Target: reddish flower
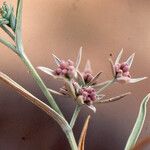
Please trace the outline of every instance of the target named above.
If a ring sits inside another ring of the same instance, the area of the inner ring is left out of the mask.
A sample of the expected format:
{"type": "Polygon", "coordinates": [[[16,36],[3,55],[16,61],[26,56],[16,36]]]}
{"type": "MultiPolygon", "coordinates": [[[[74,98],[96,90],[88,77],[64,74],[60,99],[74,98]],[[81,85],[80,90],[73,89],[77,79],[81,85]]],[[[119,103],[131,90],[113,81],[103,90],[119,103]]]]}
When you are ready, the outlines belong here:
{"type": "Polygon", "coordinates": [[[75,69],[73,61],[69,60],[66,61],[62,60],[58,66],[54,71],[54,75],[60,76],[71,79],[72,78],[74,77],[75,73],[75,69]]]}
{"type": "Polygon", "coordinates": [[[116,79],[117,82],[122,83],[134,83],[138,82],[147,78],[148,77],[136,78],[131,78],[130,71],[131,66],[135,55],[134,53],[127,59],[128,60],[122,63],[119,62],[121,58],[123,51],[122,49],[121,51],[117,57],[117,58],[114,65],[111,60],[113,74],[115,79],[116,79]]]}

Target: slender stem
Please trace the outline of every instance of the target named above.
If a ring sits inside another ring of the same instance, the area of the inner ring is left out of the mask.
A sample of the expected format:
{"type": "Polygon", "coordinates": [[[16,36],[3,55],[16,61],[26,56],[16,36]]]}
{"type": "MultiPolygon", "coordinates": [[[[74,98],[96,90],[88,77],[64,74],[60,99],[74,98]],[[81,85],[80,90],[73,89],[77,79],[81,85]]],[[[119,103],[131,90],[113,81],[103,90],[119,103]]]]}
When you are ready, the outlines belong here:
{"type": "Polygon", "coordinates": [[[69,131],[64,133],[66,134],[66,135],[71,148],[71,150],[78,150],[77,144],[72,130],[69,131]]]}
{"type": "Polygon", "coordinates": [[[48,89],[44,83],[41,78],[38,74],[37,72],[29,60],[25,53],[24,53],[20,55],[20,57],[27,67],[31,74],[34,79],[42,91],[46,97],[47,97],[48,101],[53,109],[61,115],[63,116],[63,115],[55,101],[52,96],[48,90],[48,89]]]}
{"type": "Polygon", "coordinates": [[[113,79],[108,82],[108,83],[98,90],[97,94],[101,93],[101,92],[114,83],[115,79],[113,79]]]}
{"type": "Polygon", "coordinates": [[[0,43],[4,44],[6,46],[12,50],[17,54],[18,54],[18,53],[14,45],[11,43],[0,37],[0,43]]]}
{"type": "Polygon", "coordinates": [[[13,41],[15,41],[15,37],[7,28],[7,26],[6,28],[3,24],[2,26],[0,26],[3,30],[4,31],[8,34],[13,41]]]}
{"type": "Polygon", "coordinates": [[[76,107],[71,120],[70,125],[72,129],[74,125],[79,113],[81,109],[81,106],[77,105],[76,106],[76,107]]]}

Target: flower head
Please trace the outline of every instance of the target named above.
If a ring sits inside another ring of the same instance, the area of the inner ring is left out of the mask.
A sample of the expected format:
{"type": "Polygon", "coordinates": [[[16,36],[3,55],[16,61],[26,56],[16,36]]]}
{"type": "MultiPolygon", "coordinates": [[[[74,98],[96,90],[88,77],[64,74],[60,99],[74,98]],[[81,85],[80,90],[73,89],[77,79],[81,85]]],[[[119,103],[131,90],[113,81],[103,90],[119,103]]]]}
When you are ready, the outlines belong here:
{"type": "Polygon", "coordinates": [[[0,25],[5,25],[5,24],[10,27],[13,31],[15,31],[16,23],[16,19],[14,15],[14,10],[12,6],[10,5],[9,7],[5,1],[0,9],[0,17],[1,15],[0,20],[0,25]]]}
{"type": "Polygon", "coordinates": [[[88,105],[92,104],[92,102],[96,100],[96,90],[94,88],[90,87],[83,87],[85,88],[81,88],[79,91],[79,95],[83,97],[84,103],[86,103],[88,105]]]}
{"type": "Polygon", "coordinates": [[[122,49],[117,58],[114,64],[113,65],[112,60],[110,60],[111,62],[112,67],[113,75],[117,82],[122,83],[134,83],[138,82],[147,78],[148,77],[136,78],[131,78],[130,69],[135,55],[134,53],[124,62],[120,63],[120,61],[123,51],[123,49],[122,49]]]}
{"type": "Polygon", "coordinates": [[[75,75],[75,69],[73,61],[69,60],[66,61],[62,60],[58,66],[54,71],[54,75],[59,76],[60,76],[70,79],[74,77],[75,75]]]}
{"type": "Polygon", "coordinates": [[[69,80],[74,78],[75,76],[76,71],[75,70],[74,62],[69,59],[67,61],[61,60],[57,57],[58,56],[53,55],[55,61],[57,65],[56,69],[53,70],[45,67],[39,67],[37,68],[48,74],[54,77],[54,78],[58,78],[69,79],[69,80]]]}

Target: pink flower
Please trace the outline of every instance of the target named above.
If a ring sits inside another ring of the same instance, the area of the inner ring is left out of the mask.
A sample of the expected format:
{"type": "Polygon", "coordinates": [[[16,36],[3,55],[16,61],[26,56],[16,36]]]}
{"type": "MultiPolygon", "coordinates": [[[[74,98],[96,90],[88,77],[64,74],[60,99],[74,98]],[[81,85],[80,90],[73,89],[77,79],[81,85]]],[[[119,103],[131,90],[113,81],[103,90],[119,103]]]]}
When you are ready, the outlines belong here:
{"type": "Polygon", "coordinates": [[[60,76],[71,79],[72,78],[74,77],[75,73],[75,69],[74,64],[71,60],[67,60],[67,61],[62,60],[58,66],[54,71],[54,75],[59,76],[60,76]]]}
{"type": "Polygon", "coordinates": [[[116,81],[120,83],[134,83],[138,82],[147,78],[148,77],[136,78],[131,78],[130,70],[135,54],[133,53],[125,62],[121,63],[119,62],[121,58],[123,51],[123,49],[122,49],[117,57],[116,62],[115,60],[115,64],[112,63],[112,60],[110,60],[112,67],[113,75],[116,81]]]}
{"type": "Polygon", "coordinates": [[[97,94],[95,89],[91,87],[84,87],[80,89],[78,95],[80,97],[82,97],[84,104],[85,104],[91,109],[95,112],[96,112],[96,108],[93,106],[93,102],[97,100],[97,94]]]}
{"type": "Polygon", "coordinates": [[[85,84],[89,83],[90,82],[94,79],[94,75],[93,77],[92,72],[90,61],[88,60],[85,66],[85,67],[84,71],[82,75],[83,75],[83,77],[85,84]]]}
{"type": "Polygon", "coordinates": [[[90,87],[83,87],[85,88],[81,88],[79,91],[79,95],[82,95],[84,102],[85,103],[88,105],[92,103],[92,102],[96,100],[96,90],[94,88],[90,87]]]}
{"type": "Polygon", "coordinates": [[[76,70],[74,64],[74,62],[69,59],[67,61],[61,60],[57,57],[58,56],[53,55],[55,61],[57,65],[57,68],[54,70],[44,67],[39,67],[37,68],[48,74],[56,78],[62,78],[71,79],[75,77],[75,74],[76,70]]]}

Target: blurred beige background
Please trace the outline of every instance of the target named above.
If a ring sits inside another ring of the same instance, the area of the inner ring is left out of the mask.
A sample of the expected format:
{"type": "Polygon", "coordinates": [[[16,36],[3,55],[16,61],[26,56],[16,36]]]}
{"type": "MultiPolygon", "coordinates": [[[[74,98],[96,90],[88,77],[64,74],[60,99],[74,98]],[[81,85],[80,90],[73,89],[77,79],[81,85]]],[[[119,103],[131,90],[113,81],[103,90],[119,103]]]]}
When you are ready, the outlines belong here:
{"type": "MultiPolygon", "coordinates": [[[[80,70],[82,70],[87,59],[91,60],[93,68],[93,72],[104,71],[100,81],[106,80],[111,78],[111,72],[108,59],[111,52],[115,57],[121,49],[124,48],[124,60],[135,51],[136,55],[131,74],[135,77],[149,76],[150,74],[150,22],[150,0],[60,0],[24,0],[23,19],[23,37],[25,50],[31,61],[35,67],[40,65],[54,68],[55,66],[51,54],[52,52],[61,58],[75,60],[79,48],[83,45],[83,57],[80,70]]],[[[56,150],[61,149],[66,150],[70,149],[65,136],[57,124],[45,114],[16,93],[12,89],[1,83],[0,86],[0,150],[56,150]]],[[[86,142],[86,150],[121,150],[123,149],[135,121],[140,103],[142,99],[150,90],[149,79],[136,84],[121,86],[123,85],[116,85],[104,92],[109,96],[113,96],[130,90],[132,94],[123,100],[113,103],[97,106],[97,113],[93,114],[90,110],[84,108],[75,127],[75,135],[78,138],[82,128],[83,122],[89,112],[92,116],[88,132],[86,142]]],[[[46,100],[27,71],[23,63],[19,60],[17,56],[0,43],[0,69],[26,88],[30,90],[34,95],[38,96],[46,102],[46,100]]],[[[67,118],[70,119],[74,106],[70,99],[62,99],[56,97],[58,103],[59,103],[67,118]]],[[[39,72],[48,86],[58,90],[59,84],[48,76],[39,71],[39,72]]],[[[140,138],[150,135],[149,119],[150,113],[148,113],[144,127],[140,138]]],[[[16,6],[16,0],[9,0],[8,2],[12,3],[16,6]]],[[[0,37],[5,35],[0,29],[0,37]]]]}

